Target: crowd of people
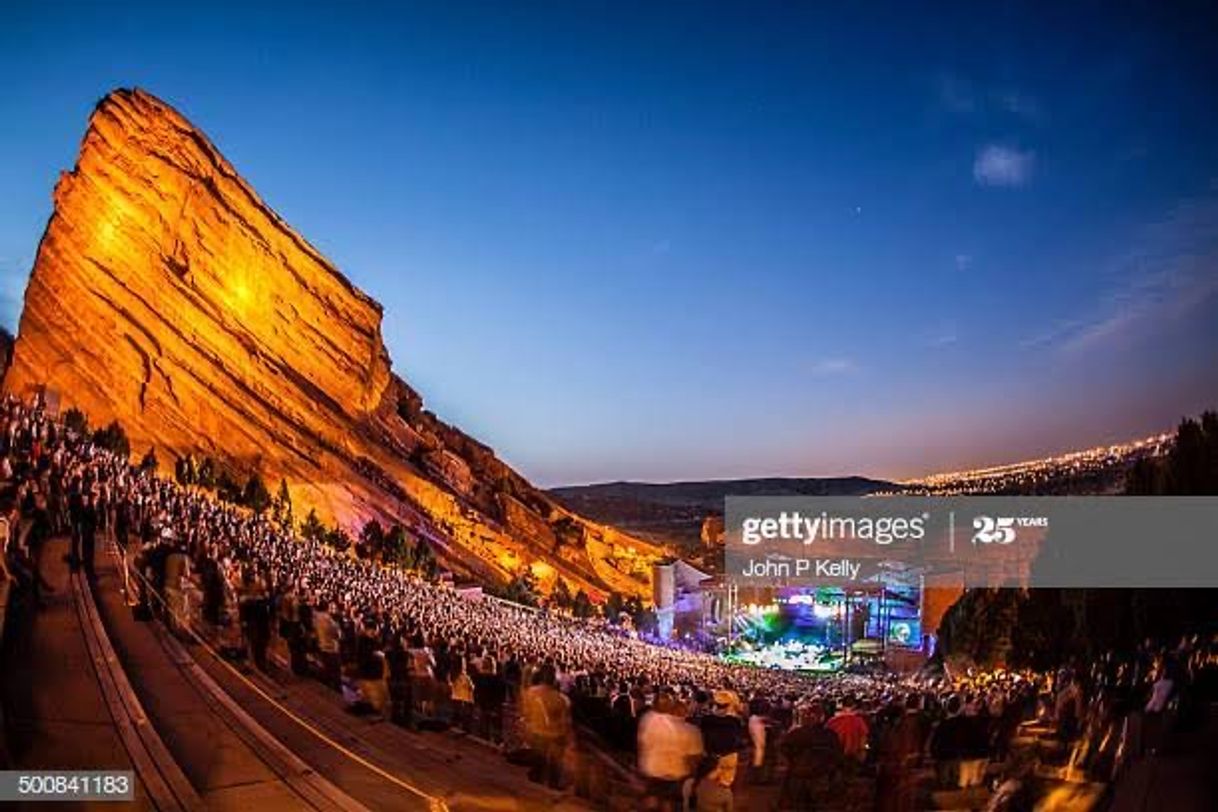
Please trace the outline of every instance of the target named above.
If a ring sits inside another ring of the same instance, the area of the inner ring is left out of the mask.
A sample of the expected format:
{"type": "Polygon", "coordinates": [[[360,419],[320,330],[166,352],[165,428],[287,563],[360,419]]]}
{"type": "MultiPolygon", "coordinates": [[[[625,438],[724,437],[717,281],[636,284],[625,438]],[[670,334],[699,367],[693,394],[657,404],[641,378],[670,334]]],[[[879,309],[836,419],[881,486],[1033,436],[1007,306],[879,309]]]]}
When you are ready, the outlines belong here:
{"type": "Polygon", "coordinates": [[[337,552],[269,519],[138,468],[50,418],[40,403],[26,404],[9,397],[0,406],[0,531],[4,544],[4,571],[36,605],[47,588],[40,563],[48,538],[70,536],[69,564],[93,575],[100,539],[113,540],[135,572],[135,611],[199,629],[223,649],[261,671],[274,672],[274,652],[299,676],[317,678],[342,694],[352,711],[374,713],[408,726],[452,727],[480,737],[529,762],[531,779],[559,788],[578,778],[572,752],[593,748],[631,766],[641,780],[643,805],[667,809],[729,810],[742,786],[771,787],[776,808],[912,808],[925,783],[946,790],[993,784],[993,808],[1015,808],[1039,791],[1037,764],[1019,744],[1021,725],[1038,722],[1060,744],[1062,772],[1110,782],[1131,758],[1161,741],[1172,709],[1213,698],[1218,653],[1213,640],[1188,639],[1171,651],[1147,645],[1129,655],[1037,674],[1015,671],[813,676],[726,663],[710,654],[652,645],[618,628],[464,593],[411,572],[337,552]]]}

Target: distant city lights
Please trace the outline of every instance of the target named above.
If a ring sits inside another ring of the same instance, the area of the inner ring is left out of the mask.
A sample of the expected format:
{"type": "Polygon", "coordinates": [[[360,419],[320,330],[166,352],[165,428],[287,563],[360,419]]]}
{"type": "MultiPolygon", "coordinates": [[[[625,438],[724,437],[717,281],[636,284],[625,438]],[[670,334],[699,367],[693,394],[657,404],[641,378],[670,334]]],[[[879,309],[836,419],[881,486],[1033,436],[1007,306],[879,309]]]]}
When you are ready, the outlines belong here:
{"type": "MultiPolygon", "coordinates": [[[[1161,457],[1169,451],[1174,436],[1169,433],[1163,433],[1126,443],[1092,448],[1052,457],[1004,465],[938,474],[901,483],[901,495],[952,495],[1034,491],[1036,486],[1072,477],[1082,476],[1132,464],[1139,459],[1161,457]]],[[[892,492],[876,495],[894,495],[892,492]]]]}

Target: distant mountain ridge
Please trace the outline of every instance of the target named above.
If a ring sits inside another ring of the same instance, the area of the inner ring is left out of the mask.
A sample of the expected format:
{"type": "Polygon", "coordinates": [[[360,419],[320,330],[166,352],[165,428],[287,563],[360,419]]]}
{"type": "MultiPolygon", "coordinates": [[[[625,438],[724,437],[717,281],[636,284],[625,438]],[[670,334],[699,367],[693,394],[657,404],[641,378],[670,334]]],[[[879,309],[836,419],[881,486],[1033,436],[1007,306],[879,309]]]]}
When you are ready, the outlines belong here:
{"type": "Polygon", "coordinates": [[[1172,436],[1163,433],[1121,443],[1066,452],[1055,456],[962,471],[946,472],[914,480],[894,482],[858,476],[834,477],[777,477],[655,483],[624,481],[552,488],[547,493],[572,511],[658,543],[697,548],[706,530],[712,537],[718,531],[714,521],[723,514],[725,496],[784,496],[951,495],[974,494],[1005,495],[1070,495],[1122,493],[1129,470],[1140,460],[1161,458],[1171,446],[1172,436]]]}
{"type": "Polygon", "coordinates": [[[897,483],[858,476],[841,477],[775,477],[658,483],[623,481],[553,488],[548,491],[557,498],[628,498],[669,505],[697,505],[721,510],[725,496],[782,496],[791,495],[814,496],[861,495],[898,488],[897,483]]]}
{"type": "Polygon", "coordinates": [[[895,483],[858,476],[819,478],[789,478],[779,477],[658,483],[624,481],[552,488],[548,494],[569,509],[595,521],[613,526],[657,543],[693,547],[700,543],[703,523],[708,517],[721,515],[726,495],[741,496],[861,496],[879,492],[891,492],[901,487],[895,483]]]}

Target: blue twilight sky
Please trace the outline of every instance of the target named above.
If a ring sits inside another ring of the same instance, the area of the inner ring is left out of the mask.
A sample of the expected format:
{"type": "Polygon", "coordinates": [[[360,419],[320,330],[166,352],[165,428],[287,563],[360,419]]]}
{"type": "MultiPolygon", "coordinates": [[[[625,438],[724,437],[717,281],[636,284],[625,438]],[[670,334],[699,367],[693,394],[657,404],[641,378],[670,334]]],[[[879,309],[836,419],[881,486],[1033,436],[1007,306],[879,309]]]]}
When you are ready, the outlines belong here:
{"type": "Polygon", "coordinates": [[[864,473],[895,478],[1106,442],[1159,430],[1218,401],[1218,12],[1208,3],[903,4],[554,3],[317,4],[7,3],[0,10],[0,313],[12,328],[58,172],[71,166],[92,105],[113,86],[140,86],[166,99],[204,130],[273,207],[385,306],[384,333],[396,366],[440,415],[480,437],[541,485],[607,480],[864,473]]]}

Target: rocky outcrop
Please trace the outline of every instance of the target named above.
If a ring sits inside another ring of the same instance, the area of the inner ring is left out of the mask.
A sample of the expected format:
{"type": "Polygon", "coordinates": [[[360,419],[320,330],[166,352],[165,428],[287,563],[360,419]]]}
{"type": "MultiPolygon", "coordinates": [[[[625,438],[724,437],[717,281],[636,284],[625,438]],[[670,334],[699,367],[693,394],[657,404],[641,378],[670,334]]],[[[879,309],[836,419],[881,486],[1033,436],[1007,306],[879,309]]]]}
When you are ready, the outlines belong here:
{"type": "Polygon", "coordinates": [[[381,306],[357,288],[267,206],[202,133],[169,106],[145,92],[119,90],[103,99],[92,114],[75,170],[63,174],[54,192],[54,210],[36,256],[5,389],[23,394],[44,386],[100,423],[118,418],[140,454],[150,445],[165,455],[204,454],[217,458],[241,476],[257,470],[271,484],[286,477],[297,509],[314,506],[322,517],[354,530],[369,518],[402,522],[433,541],[449,565],[486,579],[505,580],[530,565],[544,581],[560,576],[588,590],[647,594],[650,563],[661,552],[651,545],[571,515],[497,458],[491,450],[427,412],[419,395],[393,374],[381,336],[381,306]],[[553,527],[571,521],[581,528],[578,541],[559,545],[553,527]]]}

